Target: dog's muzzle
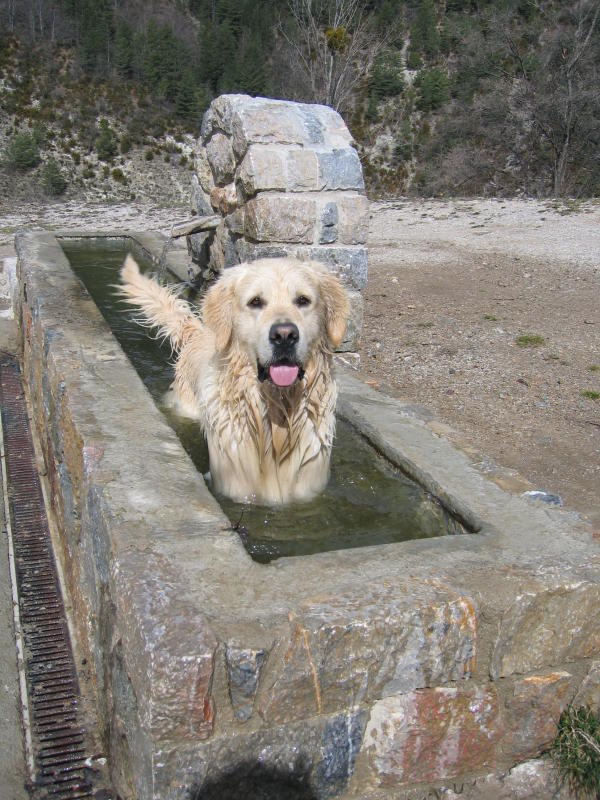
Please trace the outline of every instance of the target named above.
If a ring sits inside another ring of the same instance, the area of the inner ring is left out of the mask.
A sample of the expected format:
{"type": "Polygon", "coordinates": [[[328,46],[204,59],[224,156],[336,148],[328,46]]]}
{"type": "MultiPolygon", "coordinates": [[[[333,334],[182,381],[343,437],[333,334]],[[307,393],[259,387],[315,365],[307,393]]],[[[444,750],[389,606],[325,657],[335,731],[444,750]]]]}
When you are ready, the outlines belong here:
{"type": "Polygon", "coordinates": [[[294,323],[287,322],[273,324],[269,331],[269,339],[272,348],[273,358],[268,364],[258,364],[258,376],[260,381],[270,379],[275,386],[282,387],[288,387],[304,377],[304,371],[296,356],[296,346],[300,337],[298,328],[294,323]]]}

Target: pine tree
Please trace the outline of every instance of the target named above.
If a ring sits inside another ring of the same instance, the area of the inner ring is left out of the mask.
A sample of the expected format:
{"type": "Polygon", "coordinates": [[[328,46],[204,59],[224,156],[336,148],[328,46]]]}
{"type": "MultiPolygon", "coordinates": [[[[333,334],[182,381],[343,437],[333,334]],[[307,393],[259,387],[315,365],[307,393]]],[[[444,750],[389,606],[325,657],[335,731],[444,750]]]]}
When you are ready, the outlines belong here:
{"type": "Polygon", "coordinates": [[[235,82],[235,75],[236,41],[228,21],[223,23],[215,25],[210,24],[205,26],[200,43],[200,51],[199,72],[201,81],[208,84],[212,92],[216,94],[224,83],[235,82]]]}
{"type": "Polygon", "coordinates": [[[110,65],[111,53],[111,46],[114,23],[112,6],[109,0],[83,0],[78,7],[78,20],[80,34],[78,52],[81,65],[86,74],[92,74],[96,72],[105,72],[110,65]]]}
{"type": "Polygon", "coordinates": [[[35,166],[39,163],[40,158],[38,149],[34,139],[30,134],[25,132],[15,134],[9,142],[7,147],[5,160],[8,166],[16,168],[20,170],[25,170],[35,166]]]}
{"type": "Polygon", "coordinates": [[[54,159],[50,159],[43,168],[42,175],[42,186],[45,193],[50,196],[57,196],[63,193],[67,186],[67,182],[60,170],[59,166],[54,159]]]}
{"type": "Polygon", "coordinates": [[[255,96],[258,95],[263,95],[267,93],[268,80],[268,71],[264,52],[260,45],[256,40],[252,40],[244,50],[237,63],[237,72],[235,84],[232,89],[255,96]]]}
{"type": "Polygon", "coordinates": [[[129,80],[133,75],[134,41],[133,32],[131,26],[127,23],[121,23],[117,29],[114,44],[114,66],[118,76],[129,80]]]}
{"type": "Polygon", "coordinates": [[[176,99],[179,82],[183,73],[182,65],[187,59],[187,54],[181,41],[177,39],[169,25],[165,24],[160,26],[152,19],[147,27],[144,66],[144,78],[152,92],[172,102],[176,99]]]}
{"type": "Polygon", "coordinates": [[[434,59],[438,54],[440,43],[440,38],[438,33],[434,2],[433,0],[420,0],[420,2],[415,19],[411,27],[410,40],[410,49],[411,53],[409,59],[414,62],[416,54],[424,54],[429,59],[434,59]]]}
{"type": "Polygon", "coordinates": [[[420,75],[416,84],[420,90],[420,94],[417,105],[420,110],[426,111],[435,110],[441,107],[449,97],[449,82],[447,76],[439,69],[434,67],[423,71],[420,75]]]}
{"type": "Polygon", "coordinates": [[[404,84],[401,57],[399,51],[386,51],[378,56],[375,60],[369,84],[370,95],[374,96],[376,100],[380,100],[384,98],[399,95],[404,89],[404,84]]]}
{"type": "Polygon", "coordinates": [[[100,120],[100,132],[96,141],[96,149],[99,159],[106,161],[111,161],[117,153],[118,147],[117,139],[115,133],[110,127],[106,119],[100,120]]]}
{"type": "Polygon", "coordinates": [[[189,67],[184,72],[178,86],[177,94],[175,104],[176,114],[183,119],[187,120],[191,120],[198,115],[198,107],[196,95],[196,81],[192,71],[189,67]]]}

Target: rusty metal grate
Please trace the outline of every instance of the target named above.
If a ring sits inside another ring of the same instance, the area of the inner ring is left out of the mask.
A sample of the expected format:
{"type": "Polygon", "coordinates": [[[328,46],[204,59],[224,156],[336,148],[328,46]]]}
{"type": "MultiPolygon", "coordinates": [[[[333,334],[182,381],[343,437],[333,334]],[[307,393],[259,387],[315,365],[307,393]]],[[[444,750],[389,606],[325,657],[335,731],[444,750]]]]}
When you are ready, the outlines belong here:
{"type": "Polygon", "coordinates": [[[2,419],[9,509],[27,690],[34,780],[34,797],[62,800],[109,797],[94,784],[87,733],[82,721],[80,689],[51,541],[40,480],[37,469],[19,366],[13,360],[0,362],[0,387],[2,399],[2,419]]]}

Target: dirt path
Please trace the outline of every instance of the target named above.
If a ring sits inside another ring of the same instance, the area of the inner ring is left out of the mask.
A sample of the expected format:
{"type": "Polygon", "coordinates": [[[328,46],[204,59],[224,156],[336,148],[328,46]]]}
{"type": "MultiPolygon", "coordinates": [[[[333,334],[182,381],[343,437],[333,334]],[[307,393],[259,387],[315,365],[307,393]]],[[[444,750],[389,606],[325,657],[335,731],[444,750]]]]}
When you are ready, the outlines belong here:
{"type": "Polygon", "coordinates": [[[439,202],[373,204],[370,237],[370,262],[361,368],[364,373],[407,400],[421,404],[458,432],[458,439],[477,450],[484,465],[495,463],[520,473],[538,488],[562,496],[565,505],[589,516],[595,527],[600,528],[600,400],[584,396],[583,392],[600,392],[600,205],[555,208],[531,201],[475,201],[461,203],[439,202]],[[516,339],[526,334],[544,339],[526,339],[520,347],[516,339]]]}

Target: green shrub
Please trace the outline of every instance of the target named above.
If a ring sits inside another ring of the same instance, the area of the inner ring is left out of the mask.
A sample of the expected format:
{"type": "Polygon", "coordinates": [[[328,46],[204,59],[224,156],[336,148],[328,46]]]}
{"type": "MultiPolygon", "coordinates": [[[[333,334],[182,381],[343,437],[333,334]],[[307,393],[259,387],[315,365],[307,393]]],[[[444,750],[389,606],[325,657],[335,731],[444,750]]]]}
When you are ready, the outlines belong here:
{"type": "Polygon", "coordinates": [[[99,158],[104,161],[111,161],[117,153],[117,139],[114,132],[110,127],[108,122],[106,119],[102,119],[100,123],[100,131],[96,141],[96,150],[99,158]]]}
{"type": "Polygon", "coordinates": [[[433,0],[420,0],[415,18],[411,27],[410,36],[410,49],[414,55],[423,53],[430,59],[436,58],[440,45],[440,37],[437,28],[437,23],[435,5],[433,0]]]}
{"type": "Polygon", "coordinates": [[[398,138],[394,144],[393,159],[395,163],[400,163],[411,160],[413,152],[412,140],[409,132],[409,135],[398,138]]]}
{"type": "Polygon", "coordinates": [[[149,149],[148,148],[145,152],[145,161],[149,161],[153,160],[154,156],[154,154],[153,150],[149,149]]]}
{"type": "Polygon", "coordinates": [[[374,95],[377,100],[401,94],[404,89],[403,68],[402,70],[401,54],[397,51],[389,50],[377,56],[374,63],[369,85],[369,89],[370,95],[374,95]]]}
{"type": "Polygon", "coordinates": [[[129,152],[132,146],[132,142],[131,138],[129,134],[126,133],[121,136],[120,143],[120,150],[121,154],[125,154],[129,152]]]}
{"type": "Polygon", "coordinates": [[[600,392],[595,390],[585,390],[581,392],[581,393],[584,398],[594,400],[599,400],[600,398],[600,392]]]}
{"type": "Polygon", "coordinates": [[[62,194],[65,190],[67,186],[67,182],[60,170],[59,166],[54,159],[50,159],[45,165],[42,171],[42,185],[44,193],[50,196],[57,196],[62,194]]]}
{"type": "Polygon", "coordinates": [[[22,133],[16,133],[10,140],[6,149],[6,162],[8,166],[21,170],[26,170],[35,166],[39,163],[40,159],[38,148],[32,135],[24,132],[22,133]]]}
{"type": "Polygon", "coordinates": [[[127,184],[127,179],[125,175],[121,169],[117,167],[117,168],[113,169],[111,174],[113,179],[117,182],[123,184],[127,184]]]}
{"type": "Polygon", "coordinates": [[[538,334],[524,334],[519,336],[515,339],[516,343],[519,347],[538,347],[546,343],[546,341],[544,337],[538,334]]]}
{"type": "Polygon", "coordinates": [[[425,70],[419,74],[416,84],[420,91],[417,106],[421,110],[426,111],[437,110],[448,100],[450,95],[449,88],[449,80],[443,71],[436,67],[425,70]]]}
{"type": "Polygon", "coordinates": [[[560,717],[557,735],[552,746],[551,752],[562,780],[569,785],[573,792],[578,796],[582,793],[589,797],[600,797],[600,720],[588,707],[568,707],[560,717]]]}
{"type": "Polygon", "coordinates": [[[368,103],[365,115],[366,120],[370,122],[375,122],[379,119],[378,101],[376,95],[371,93],[368,97],[368,103]]]}
{"type": "Polygon", "coordinates": [[[48,136],[48,132],[42,122],[36,121],[33,126],[32,133],[33,138],[35,143],[38,148],[42,149],[45,145],[47,141],[48,136]]]}
{"type": "Polygon", "coordinates": [[[411,70],[416,70],[422,68],[422,59],[418,51],[413,50],[409,49],[407,56],[407,68],[411,70]]]}

